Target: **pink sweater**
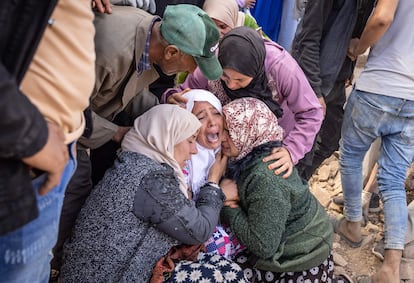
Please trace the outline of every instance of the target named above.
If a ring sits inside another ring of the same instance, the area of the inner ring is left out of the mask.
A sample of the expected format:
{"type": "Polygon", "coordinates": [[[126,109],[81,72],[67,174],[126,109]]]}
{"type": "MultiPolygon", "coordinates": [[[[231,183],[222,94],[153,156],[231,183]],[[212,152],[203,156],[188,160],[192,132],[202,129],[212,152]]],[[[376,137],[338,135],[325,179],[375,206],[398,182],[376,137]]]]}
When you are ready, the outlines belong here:
{"type": "MultiPolygon", "coordinates": [[[[285,132],[283,143],[285,147],[290,153],[293,163],[296,164],[305,154],[311,150],[314,140],[323,120],[323,110],[305,75],[293,57],[285,50],[277,44],[271,41],[265,41],[266,52],[265,67],[270,88],[273,92],[273,96],[280,104],[284,112],[283,117],[279,118],[279,124],[284,128],[285,132]]],[[[193,73],[189,75],[184,83],[177,88],[167,90],[162,97],[162,103],[166,103],[166,99],[170,94],[181,91],[187,88],[196,89],[209,89],[209,83],[198,68],[193,73]]],[[[221,101],[225,104],[229,101],[221,101]]]]}

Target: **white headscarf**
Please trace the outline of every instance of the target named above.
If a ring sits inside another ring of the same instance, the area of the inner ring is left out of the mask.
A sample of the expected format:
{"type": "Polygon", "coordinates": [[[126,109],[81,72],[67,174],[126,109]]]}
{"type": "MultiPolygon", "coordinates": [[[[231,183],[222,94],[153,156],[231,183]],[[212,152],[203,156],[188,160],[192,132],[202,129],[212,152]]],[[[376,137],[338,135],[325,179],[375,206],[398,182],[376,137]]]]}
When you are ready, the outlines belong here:
{"type": "Polygon", "coordinates": [[[135,119],[133,128],[126,134],[121,145],[122,150],[136,152],[143,154],[152,159],[161,163],[165,163],[172,167],[180,183],[180,188],[184,195],[188,198],[187,187],[182,170],[177,162],[174,158],[174,146],[188,138],[196,132],[200,128],[201,124],[195,116],[184,109],[176,105],[166,104],[161,104],[153,107],[137,118],[135,119]]]}
{"type": "MultiPolygon", "coordinates": [[[[219,148],[215,150],[206,148],[197,143],[197,154],[191,156],[191,161],[187,163],[185,168],[188,173],[187,178],[187,182],[190,186],[193,192],[193,199],[196,200],[199,191],[201,186],[204,185],[207,180],[210,167],[211,167],[215,160],[215,154],[221,149],[219,148]]],[[[212,93],[206,90],[197,89],[193,89],[183,95],[188,100],[186,104],[186,109],[191,112],[194,106],[194,103],[198,101],[208,102],[217,110],[222,114],[222,106],[218,98],[212,93]]]]}

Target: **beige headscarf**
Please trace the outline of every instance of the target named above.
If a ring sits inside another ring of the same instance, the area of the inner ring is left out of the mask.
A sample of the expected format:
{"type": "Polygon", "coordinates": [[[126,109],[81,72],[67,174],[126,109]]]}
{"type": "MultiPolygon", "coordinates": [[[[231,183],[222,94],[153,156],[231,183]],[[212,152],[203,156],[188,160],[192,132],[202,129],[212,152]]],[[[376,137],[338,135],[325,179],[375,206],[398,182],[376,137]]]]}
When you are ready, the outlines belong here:
{"type": "Polygon", "coordinates": [[[180,184],[180,188],[184,195],[188,198],[187,186],[184,180],[184,176],[182,170],[177,162],[174,158],[174,146],[193,135],[202,125],[193,114],[186,110],[176,105],[166,104],[161,104],[153,107],[142,115],[135,119],[134,125],[131,129],[125,136],[121,145],[122,150],[136,152],[143,154],[152,159],[161,163],[165,163],[173,168],[180,184]]]}
{"type": "Polygon", "coordinates": [[[245,15],[243,12],[240,12],[236,1],[234,0],[206,0],[203,6],[203,10],[212,18],[220,21],[224,23],[232,29],[236,27],[242,26],[244,25],[245,15]]]}

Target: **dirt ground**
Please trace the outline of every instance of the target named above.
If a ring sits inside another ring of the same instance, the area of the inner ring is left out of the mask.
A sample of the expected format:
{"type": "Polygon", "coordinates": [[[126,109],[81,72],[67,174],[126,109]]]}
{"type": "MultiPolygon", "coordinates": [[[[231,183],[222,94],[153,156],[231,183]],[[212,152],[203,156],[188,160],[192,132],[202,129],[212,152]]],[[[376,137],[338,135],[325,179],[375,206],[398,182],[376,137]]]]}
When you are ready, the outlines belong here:
{"type": "MultiPolygon", "coordinates": [[[[353,278],[362,275],[369,275],[374,273],[377,268],[381,265],[381,261],[372,253],[372,249],[378,241],[382,239],[383,235],[383,212],[382,211],[374,213],[369,213],[369,220],[366,225],[362,228],[363,234],[365,238],[360,248],[351,248],[347,243],[340,239],[338,235],[335,235],[333,247],[334,249],[334,258],[336,266],[335,273],[340,273],[345,272],[353,278]]],[[[321,165],[309,181],[312,193],[316,196],[321,203],[327,210],[330,215],[336,215],[342,212],[342,208],[331,201],[333,197],[341,194],[342,191],[341,186],[338,159],[338,153],[335,153],[321,165]]],[[[408,202],[414,199],[414,166],[411,166],[406,184],[408,202]]]]}

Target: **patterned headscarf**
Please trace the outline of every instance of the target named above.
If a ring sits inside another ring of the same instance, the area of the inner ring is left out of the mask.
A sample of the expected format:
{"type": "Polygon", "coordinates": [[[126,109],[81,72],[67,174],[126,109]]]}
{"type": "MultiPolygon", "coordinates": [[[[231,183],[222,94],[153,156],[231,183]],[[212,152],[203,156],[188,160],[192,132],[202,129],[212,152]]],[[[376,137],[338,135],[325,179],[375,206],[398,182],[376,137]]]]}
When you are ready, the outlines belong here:
{"type": "Polygon", "coordinates": [[[253,150],[255,147],[270,141],[281,141],[283,138],[283,129],[278,124],[277,118],[263,102],[255,98],[241,98],[233,101],[223,107],[223,111],[229,132],[230,137],[236,147],[239,151],[239,155],[234,159],[240,160],[253,150]]]}
{"type": "Polygon", "coordinates": [[[228,68],[232,69],[242,74],[253,78],[250,84],[244,88],[233,90],[229,89],[223,80],[222,83],[227,95],[233,100],[238,98],[247,97],[254,97],[263,101],[278,118],[284,114],[278,102],[273,99],[271,90],[270,90],[265,70],[265,65],[266,51],[263,38],[253,28],[247,27],[236,27],[225,35],[220,42],[218,58],[223,69],[228,68]]]}
{"type": "Polygon", "coordinates": [[[153,107],[134,120],[134,125],[130,131],[126,134],[121,145],[122,150],[136,152],[143,154],[152,159],[161,163],[165,163],[172,167],[180,183],[180,188],[184,195],[188,198],[187,186],[184,179],[182,169],[174,158],[174,146],[188,138],[196,132],[202,125],[195,116],[190,112],[176,105],[168,104],[161,104],[153,107]]]}

